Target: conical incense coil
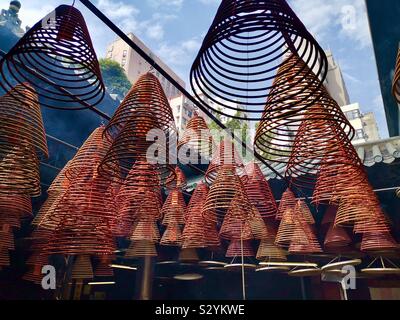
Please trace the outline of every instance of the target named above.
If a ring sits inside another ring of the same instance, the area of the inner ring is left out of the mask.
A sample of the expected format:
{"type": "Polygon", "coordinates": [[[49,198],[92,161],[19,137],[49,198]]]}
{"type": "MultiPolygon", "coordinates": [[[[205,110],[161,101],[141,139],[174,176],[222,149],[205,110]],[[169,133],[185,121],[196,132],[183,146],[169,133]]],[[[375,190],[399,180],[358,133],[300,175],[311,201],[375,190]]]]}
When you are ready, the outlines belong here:
{"type": "Polygon", "coordinates": [[[292,240],[295,229],[295,218],[294,216],[295,206],[293,207],[291,206],[286,208],[283,212],[282,216],[275,241],[275,244],[280,247],[288,247],[290,244],[292,240]]]}
{"type": "Polygon", "coordinates": [[[213,183],[217,177],[219,171],[222,167],[226,168],[230,168],[239,175],[244,174],[244,168],[242,160],[239,153],[232,140],[226,137],[219,145],[215,151],[205,175],[205,179],[208,184],[213,183]]]}
{"type": "Polygon", "coordinates": [[[49,195],[50,194],[60,193],[66,190],[67,190],[70,185],[70,181],[71,180],[67,179],[66,173],[69,169],[70,164],[71,166],[71,161],[69,161],[59,173],[53,181],[47,191],[49,195]]]}
{"type": "Polygon", "coordinates": [[[135,241],[147,241],[155,243],[158,243],[160,239],[160,235],[158,227],[155,221],[154,222],[151,218],[141,217],[138,222],[135,223],[132,234],[130,238],[130,240],[135,241]]]}
{"type": "Polygon", "coordinates": [[[277,205],[268,182],[263,175],[258,165],[254,163],[249,163],[246,167],[246,171],[249,177],[248,181],[244,183],[245,190],[251,203],[256,207],[263,218],[276,217],[277,209],[277,205]]]}
{"type": "Polygon", "coordinates": [[[95,268],[94,269],[94,276],[97,277],[113,277],[114,275],[114,273],[112,267],[110,267],[110,265],[112,261],[112,257],[110,257],[104,256],[106,257],[101,257],[97,263],[95,268]]]}
{"type": "MultiPolygon", "coordinates": [[[[38,93],[43,106],[57,109],[76,110],[88,108],[101,102],[105,94],[105,89],[96,55],[86,24],[82,15],[76,8],[62,4],[54,10],[54,18],[51,13],[44,19],[35,24],[6,55],[0,63],[1,85],[5,91],[10,90],[15,83],[28,83],[35,88],[34,92],[30,86],[23,86],[29,91],[38,93]]],[[[21,99],[21,95],[15,95],[15,99],[21,99]]]]}
{"type": "Polygon", "coordinates": [[[224,239],[233,240],[249,240],[253,239],[251,228],[249,222],[245,220],[241,220],[240,218],[235,216],[228,213],[225,217],[220,231],[220,238],[224,239]]]}
{"type": "Polygon", "coordinates": [[[349,235],[345,229],[339,226],[335,227],[333,223],[332,223],[329,228],[325,238],[324,245],[325,249],[335,249],[339,248],[348,247],[352,242],[352,240],[349,235]]]}
{"type": "Polygon", "coordinates": [[[259,239],[257,240],[266,239],[270,239],[274,240],[275,238],[275,234],[270,232],[272,231],[267,227],[267,226],[258,210],[257,210],[254,206],[252,210],[253,214],[248,218],[248,221],[250,225],[251,232],[252,234],[254,239],[259,239]]]}
{"type": "MultiPolygon", "coordinates": [[[[153,170],[157,170],[161,184],[170,184],[175,178],[174,168],[171,164],[169,151],[171,147],[161,128],[153,110],[142,106],[141,108],[135,109],[131,113],[130,117],[126,119],[126,123],[113,140],[112,145],[106,154],[99,167],[99,173],[107,179],[117,182],[126,177],[131,169],[138,165],[140,166],[146,162],[151,164],[153,170]]],[[[105,133],[108,138],[112,138],[107,126],[105,133]]]]}
{"type": "Polygon", "coordinates": [[[70,181],[76,178],[80,173],[84,167],[94,167],[100,164],[100,162],[105,156],[107,152],[111,146],[111,142],[104,137],[104,133],[105,127],[101,126],[93,131],[91,135],[88,138],[83,144],[74,157],[67,165],[65,169],[65,174],[70,181]]]}
{"type": "Polygon", "coordinates": [[[108,136],[116,136],[126,124],[132,121],[135,111],[140,110],[147,112],[151,112],[156,120],[159,128],[166,132],[176,132],[176,128],[172,110],[170,106],[167,98],[157,77],[153,74],[149,72],[141,76],[128,93],[116,111],[106,128],[108,136]]]}
{"type": "Polygon", "coordinates": [[[193,193],[187,206],[187,208],[185,216],[185,224],[194,216],[198,216],[199,211],[201,212],[203,206],[206,200],[207,195],[209,191],[208,187],[205,183],[201,181],[196,187],[196,188],[193,193]]]}
{"type": "Polygon", "coordinates": [[[400,105],[400,49],[399,49],[396,61],[396,65],[395,70],[392,87],[392,91],[395,98],[400,105]]]}
{"type": "Polygon", "coordinates": [[[251,241],[232,240],[229,245],[226,253],[226,257],[230,258],[241,257],[239,256],[248,257],[254,257],[255,253],[251,244],[251,241]]]}
{"type": "Polygon", "coordinates": [[[15,249],[14,236],[14,235],[10,226],[6,225],[2,225],[4,226],[0,226],[0,248],[4,249],[13,250],[15,249]]]}
{"type": "Polygon", "coordinates": [[[9,216],[14,216],[20,219],[26,217],[32,217],[32,205],[31,200],[29,196],[9,193],[10,194],[0,194],[0,217],[9,216]]]}
{"type": "Polygon", "coordinates": [[[40,158],[48,158],[49,154],[48,149],[40,106],[36,92],[28,83],[18,84],[3,96],[0,97],[0,135],[2,143],[11,146],[16,146],[20,144],[32,147],[40,158]],[[18,100],[14,96],[22,97],[18,100]]]}
{"type": "Polygon", "coordinates": [[[336,102],[321,84],[319,79],[305,64],[300,64],[293,68],[291,64],[299,58],[292,54],[281,69],[282,74],[275,79],[276,87],[273,91],[277,95],[267,100],[263,117],[257,129],[255,140],[255,152],[269,162],[297,164],[292,170],[300,172],[313,163],[314,158],[319,159],[324,155],[324,145],[332,139],[336,139],[336,134],[323,133],[325,128],[330,128],[329,132],[339,131],[340,141],[349,141],[354,137],[355,131],[336,102]],[[297,75],[297,79],[290,83],[287,76],[289,74],[297,75]],[[288,84],[293,86],[292,92],[284,92],[288,84]],[[310,138],[305,141],[304,134],[310,138]]]}
{"type": "Polygon", "coordinates": [[[190,159],[193,164],[199,164],[198,160],[202,160],[206,161],[211,158],[214,150],[214,144],[212,136],[210,131],[204,118],[200,116],[195,112],[193,117],[188,122],[182,136],[179,141],[178,146],[178,150],[180,158],[184,155],[190,159]]]}
{"type": "Polygon", "coordinates": [[[127,251],[126,250],[125,258],[132,259],[136,258],[149,257],[157,257],[157,250],[155,245],[153,242],[149,241],[141,240],[143,241],[133,241],[127,251]]]}
{"type": "Polygon", "coordinates": [[[32,197],[40,196],[41,192],[39,166],[39,161],[33,149],[29,146],[23,144],[12,147],[0,146],[0,154],[4,156],[0,162],[0,194],[7,194],[11,193],[28,195],[32,197]]]}
{"type": "MultiPolygon", "coordinates": [[[[212,185],[207,196],[202,212],[205,219],[211,220],[215,222],[221,222],[227,211],[231,206],[232,201],[238,192],[244,194],[244,187],[240,178],[239,177],[230,166],[222,166],[218,171],[217,177],[215,181],[212,185]]],[[[247,212],[251,211],[250,210],[250,204],[247,200],[247,212]]]]}
{"type": "Polygon", "coordinates": [[[187,184],[186,178],[184,172],[177,166],[175,169],[175,173],[176,179],[170,184],[167,186],[171,189],[177,188],[182,190],[186,188],[187,184]]]}
{"type": "Polygon", "coordinates": [[[160,245],[165,246],[175,246],[179,247],[182,246],[182,232],[179,225],[176,223],[169,223],[167,227],[162,238],[161,237],[160,245]]]}
{"type": "Polygon", "coordinates": [[[287,258],[288,252],[278,247],[274,244],[274,241],[268,240],[262,240],[260,243],[256,256],[257,260],[262,261],[287,261],[287,258]]]}
{"type": "Polygon", "coordinates": [[[309,224],[304,222],[300,222],[302,223],[297,223],[294,229],[293,236],[292,240],[289,247],[289,253],[301,255],[306,254],[319,253],[323,252],[314,232],[309,224]]]}
{"type": "Polygon", "coordinates": [[[76,280],[93,279],[94,275],[93,270],[91,259],[89,255],[78,255],[75,260],[72,269],[71,275],[71,279],[76,280]]]}
{"type": "Polygon", "coordinates": [[[24,274],[22,278],[23,280],[31,282],[35,284],[40,285],[42,282],[44,275],[41,271],[42,271],[42,267],[38,265],[34,265],[29,268],[29,271],[24,274]]]}
{"type": "MultiPolygon", "coordinates": [[[[327,73],[327,59],[323,50],[284,0],[260,1],[239,0],[235,1],[224,0],[221,4],[191,69],[191,84],[193,92],[201,101],[203,94],[214,103],[209,108],[230,118],[235,111],[247,112],[249,120],[260,120],[266,98],[274,95],[270,92],[277,86],[272,81],[277,71],[282,64],[282,60],[287,54],[301,52],[296,62],[305,61],[317,74],[323,82],[327,73]],[[221,107],[228,111],[220,111],[221,107]]],[[[292,77],[289,77],[283,93],[292,90],[292,77]]],[[[247,119],[244,115],[236,117],[240,119],[247,119]]]]}
{"type": "Polygon", "coordinates": [[[361,251],[366,252],[372,252],[370,253],[376,252],[380,253],[387,252],[389,253],[397,250],[400,248],[391,235],[390,232],[379,232],[371,233],[373,232],[368,232],[363,234],[361,245],[361,251]]]}
{"type": "Polygon", "coordinates": [[[295,210],[294,209],[296,205],[296,200],[295,196],[289,187],[283,194],[280,202],[279,205],[276,217],[277,220],[281,220],[284,214],[288,209],[293,210],[295,210]]]}
{"type": "Polygon", "coordinates": [[[164,204],[162,209],[163,221],[163,225],[168,225],[171,223],[175,223],[182,226],[185,222],[184,218],[186,214],[186,204],[183,195],[182,191],[179,189],[174,189],[170,191],[170,192],[164,204]]]}
{"type": "Polygon", "coordinates": [[[0,267],[9,267],[10,265],[10,260],[9,253],[8,249],[0,247],[0,267]]]}

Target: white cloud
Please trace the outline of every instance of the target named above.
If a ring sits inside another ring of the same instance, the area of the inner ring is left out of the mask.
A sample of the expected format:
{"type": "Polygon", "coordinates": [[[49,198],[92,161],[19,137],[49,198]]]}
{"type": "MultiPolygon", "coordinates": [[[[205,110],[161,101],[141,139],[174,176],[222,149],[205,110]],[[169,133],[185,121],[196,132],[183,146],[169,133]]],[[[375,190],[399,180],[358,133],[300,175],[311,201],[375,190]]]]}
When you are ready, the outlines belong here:
{"type": "Polygon", "coordinates": [[[147,0],[147,3],[151,6],[155,8],[166,7],[172,7],[176,9],[180,9],[181,8],[184,1],[185,0],[147,0]]]}
{"type": "Polygon", "coordinates": [[[216,5],[221,3],[221,0],[197,0],[200,2],[207,5],[216,5]]]}

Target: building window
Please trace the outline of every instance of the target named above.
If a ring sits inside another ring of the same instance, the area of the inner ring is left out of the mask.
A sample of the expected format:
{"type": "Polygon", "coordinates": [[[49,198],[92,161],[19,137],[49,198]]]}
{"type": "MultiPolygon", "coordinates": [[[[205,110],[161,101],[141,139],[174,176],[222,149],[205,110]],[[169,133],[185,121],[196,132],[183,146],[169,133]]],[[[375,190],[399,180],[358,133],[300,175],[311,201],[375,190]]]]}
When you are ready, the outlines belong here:
{"type": "Polygon", "coordinates": [[[122,67],[124,67],[126,63],[126,59],[122,59],[122,67]]]}
{"type": "Polygon", "coordinates": [[[350,120],[354,120],[362,117],[361,116],[361,115],[359,110],[351,110],[353,111],[346,112],[346,117],[350,120]]]}
{"type": "Polygon", "coordinates": [[[178,114],[180,112],[181,106],[179,105],[177,106],[178,114]]]}
{"type": "Polygon", "coordinates": [[[123,56],[124,58],[127,57],[127,50],[124,50],[123,52],[123,56]]]}
{"type": "Polygon", "coordinates": [[[366,138],[365,137],[364,130],[360,129],[358,130],[356,130],[356,136],[357,140],[362,139],[366,138]]]}

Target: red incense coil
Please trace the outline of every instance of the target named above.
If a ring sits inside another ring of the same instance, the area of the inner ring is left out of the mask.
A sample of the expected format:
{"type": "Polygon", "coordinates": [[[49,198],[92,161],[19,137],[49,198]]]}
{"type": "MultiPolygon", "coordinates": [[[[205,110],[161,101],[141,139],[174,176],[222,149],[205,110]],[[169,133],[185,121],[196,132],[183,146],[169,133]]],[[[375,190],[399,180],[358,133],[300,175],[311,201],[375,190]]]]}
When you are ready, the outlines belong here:
{"type": "MultiPolygon", "coordinates": [[[[105,89],[95,51],[83,16],[76,8],[62,4],[54,10],[54,18],[49,16],[45,19],[38,22],[26,33],[6,55],[0,63],[0,85],[6,91],[10,90],[15,83],[22,83],[26,90],[39,95],[43,106],[57,109],[76,110],[88,108],[96,105],[101,102],[105,94],[105,89]],[[26,81],[31,85],[25,85],[26,81]]],[[[17,99],[21,99],[21,95],[13,95],[17,99]]],[[[35,101],[28,96],[26,98],[31,101],[35,101]]]]}
{"type": "Polygon", "coordinates": [[[252,246],[251,241],[232,240],[229,245],[226,253],[226,257],[230,258],[241,257],[239,256],[248,257],[254,257],[255,253],[252,246]]]}
{"type": "Polygon", "coordinates": [[[57,194],[67,190],[70,185],[70,180],[67,178],[66,173],[69,169],[69,165],[70,166],[72,162],[70,160],[59,173],[53,181],[47,191],[49,195],[50,194],[57,194]]]}
{"type": "MultiPolygon", "coordinates": [[[[223,0],[214,20],[204,39],[201,47],[192,67],[190,77],[192,89],[199,100],[203,100],[203,94],[214,103],[207,106],[214,111],[228,117],[243,119],[260,120],[266,98],[275,98],[274,89],[278,89],[276,83],[271,83],[276,73],[281,74],[280,68],[284,57],[291,53],[300,53],[289,70],[304,60],[323,82],[326,76],[328,63],[326,56],[323,50],[301,22],[285,0],[258,1],[240,0],[235,1],[223,0]],[[246,116],[234,115],[236,111],[246,112],[246,116]]],[[[289,75],[284,88],[279,88],[279,93],[292,92],[295,84],[291,83],[296,79],[289,75]]]]}
{"type": "Polygon", "coordinates": [[[163,206],[162,211],[163,221],[163,225],[168,225],[172,223],[175,223],[182,226],[185,222],[186,208],[186,204],[181,190],[176,188],[176,189],[171,190],[163,206]]]}
{"type": "Polygon", "coordinates": [[[392,91],[395,98],[400,105],[400,49],[399,49],[396,61],[395,71],[392,86],[392,91]]]}
{"type": "Polygon", "coordinates": [[[287,258],[288,252],[280,248],[275,245],[273,240],[262,240],[260,243],[256,256],[257,260],[262,261],[287,261],[287,258]]]}
{"type": "Polygon", "coordinates": [[[175,223],[169,223],[167,227],[162,238],[161,237],[160,245],[165,246],[175,246],[179,247],[182,246],[182,232],[180,227],[179,224],[175,223]]]}
{"type": "Polygon", "coordinates": [[[0,234],[0,248],[11,250],[14,250],[15,248],[14,239],[14,235],[10,226],[6,225],[2,225],[1,227],[0,234]]]}
{"type": "Polygon", "coordinates": [[[0,268],[5,267],[9,267],[10,265],[10,259],[8,249],[0,247],[0,268]]]}
{"type": "Polygon", "coordinates": [[[274,240],[276,234],[272,233],[270,229],[266,224],[263,218],[257,209],[257,208],[253,207],[252,212],[252,214],[248,219],[253,237],[255,239],[261,240],[262,239],[270,239],[274,240]]]}
{"type": "Polygon", "coordinates": [[[293,238],[290,244],[289,249],[289,253],[293,254],[302,255],[308,254],[319,253],[323,252],[319,243],[315,235],[315,234],[310,225],[303,221],[297,223],[294,229],[293,238]]]}
{"type": "Polygon", "coordinates": [[[277,220],[281,220],[285,212],[289,209],[294,210],[294,209],[296,205],[296,200],[295,196],[289,187],[283,194],[280,202],[279,205],[276,217],[277,220]]]}
{"type": "Polygon", "coordinates": [[[94,276],[97,277],[113,277],[114,275],[114,273],[112,268],[110,265],[112,262],[113,258],[110,256],[103,256],[105,257],[101,257],[97,263],[95,268],[94,269],[94,276]]]}
{"type": "Polygon", "coordinates": [[[198,164],[200,159],[206,161],[210,159],[212,154],[214,150],[214,144],[212,136],[207,124],[203,117],[199,116],[197,112],[195,112],[193,117],[188,122],[182,136],[179,141],[178,146],[178,151],[180,155],[180,160],[185,154],[191,161],[196,162],[192,164],[198,164]]]}
{"type": "Polygon", "coordinates": [[[23,279],[24,280],[32,282],[36,284],[41,284],[44,274],[42,274],[42,270],[43,266],[45,266],[49,264],[47,255],[44,255],[39,252],[34,252],[27,261],[26,263],[30,268],[28,272],[24,274],[23,279]]]}
{"type": "Polygon", "coordinates": [[[246,167],[246,171],[249,177],[248,181],[244,183],[245,190],[251,203],[256,207],[263,218],[275,217],[277,213],[277,205],[268,182],[265,178],[260,169],[258,165],[254,163],[249,163],[246,167]]]}
{"type": "Polygon", "coordinates": [[[127,251],[125,255],[125,258],[132,259],[136,258],[149,257],[157,257],[157,250],[155,245],[154,242],[150,241],[140,240],[142,241],[133,241],[127,251]]]}
{"type": "MultiPolygon", "coordinates": [[[[29,146],[36,152],[39,158],[49,158],[48,149],[40,106],[36,92],[28,83],[19,84],[12,88],[5,95],[0,97],[0,133],[2,144],[7,145],[11,147],[20,145],[29,146]],[[20,96],[19,101],[14,97],[20,96]]],[[[0,155],[4,155],[2,152],[7,149],[2,146],[0,155]]]]}
{"type": "Polygon", "coordinates": [[[389,253],[397,251],[399,248],[399,246],[393,238],[390,232],[367,232],[363,234],[361,246],[361,251],[365,252],[374,253],[389,253]]]}
{"type": "Polygon", "coordinates": [[[214,153],[206,173],[205,175],[205,179],[208,184],[215,182],[219,170],[223,167],[227,168],[229,167],[233,170],[239,175],[243,175],[245,173],[243,163],[239,153],[232,140],[226,137],[219,145],[214,153]]]}
{"type": "Polygon", "coordinates": [[[94,275],[93,270],[91,259],[89,255],[78,255],[75,260],[72,269],[71,275],[71,279],[79,281],[81,281],[85,279],[93,279],[94,275]]]}
{"type": "Polygon", "coordinates": [[[348,247],[352,242],[352,240],[349,235],[347,231],[343,228],[339,226],[337,227],[334,226],[334,222],[333,224],[332,222],[325,237],[324,246],[327,249],[335,249],[339,248],[348,247]]]}
{"type": "Polygon", "coordinates": [[[9,193],[11,194],[0,194],[0,217],[9,216],[14,216],[18,218],[28,217],[32,216],[32,207],[31,200],[28,196],[24,195],[15,194],[9,193]]]}
{"type": "Polygon", "coordinates": [[[130,240],[135,241],[148,241],[158,243],[160,239],[160,235],[159,231],[155,218],[151,216],[147,216],[145,211],[138,219],[138,220],[133,227],[133,231],[130,240]]]}

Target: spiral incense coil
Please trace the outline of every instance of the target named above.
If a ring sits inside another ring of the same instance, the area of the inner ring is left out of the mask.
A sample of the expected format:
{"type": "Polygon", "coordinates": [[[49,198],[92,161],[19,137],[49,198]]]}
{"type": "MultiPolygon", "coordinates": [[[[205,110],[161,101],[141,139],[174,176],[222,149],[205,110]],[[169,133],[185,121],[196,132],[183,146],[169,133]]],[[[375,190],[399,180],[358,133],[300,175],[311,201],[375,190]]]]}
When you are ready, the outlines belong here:
{"type": "MultiPolygon", "coordinates": [[[[370,214],[368,218],[360,219],[362,218],[358,217],[354,225],[354,232],[357,234],[361,234],[371,232],[390,232],[391,228],[387,218],[381,208],[378,200],[376,198],[376,202],[369,207],[370,211],[370,214]]],[[[360,204],[357,205],[360,206],[360,204]]]]}
{"type": "MultiPolygon", "coordinates": [[[[33,91],[31,86],[24,85],[25,89],[34,93],[36,91],[41,99],[41,105],[52,108],[70,110],[78,110],[88,108],[99,104],[105,96],[105,90],[99,65],[88,30],[82,15],[76,8],[65,5],[61,5],[55,9],[55,18],[49,16],[35,24],[6,55],[0,63],[1,87],[6,91],[10,90],[15,83],[28,83],[36,89],[33,91]]],[[[15,99],[20,99],[20,95],[15,95],[15,99]]]]}
{"type": "Polygon", "coordinates": [[[176,223],[169,223],[167,227],[162,238],[161,237],[160,245],[165,246],[174,246],[181,247],[182,245],[182,232],[179,225],[176,223]]]}
{"type": "Polygon", "coordinates": [[[38,252],[34,252],[29,258],[26,263],[30,268],[30,270],[26,273],[24,275],[22,279],[37,284],[41,284],[44,275],[42,274],[42,270],[43,266],[45,266],[49,264],[47,255],[42,255],[42,254],[38,252]]]}
{"type": "Polygon", "coordinates": [[[316,236],[310,225],[301,219],[300,221],[297,221],[294,229],[293,236],[292,240],[289,247],[289,253],[292,254],[302,255],[306,254],[319,253],[323,252],[316,236]]]}
{"type": "Polygon", "coordinates": [[[99,165],[100,161],[104,158],[108,150],[111,146],[111,144],[104,136],[105,127],[101,126],[93,131],[91,135],[88,138],[83,144],[74,157],[67,165],[64,173],[70,181],[74,180],[80,173],[83,167],[99,165]]]}
{"type": "Polygon", "coordinates": [[[184,190],[186,188],[187,184],[186,178],[183,171],[177,166],[175,169],[175,174],[176,178],[172,183],[167,186],[172,189],[176,188],[184,190]]]}
{"type": "Polygon", "coordinates": [[[25,83],[17,85],[4,95],[0,97],[0,139],[3,144],[10,146],[17,146],[21,144],[32,147],[40,158],[48,158],[49,154],[40,106],[36,92],[29,84],[25,83]],[[14,97],[20,97],[18,100],[14,97]]]}
{"type": "Polygon", "coordinates": [[[226,215],[220,230],[220,238],[230,240],[252,240],[253,238],[251,227],[249,221],[244,221],[237,217],[228,213],[227,215],[226,215]]]}
{"type": "Polygon", "coordinates": [[[186,204],[183,195],[182,191],[179,189],[173,189],[169,194],[163,206],[162,211],[162,216],[164,217],[162,223],[167,226],[171,223],[175,223],[182,226],[185,222],[186,208],[186,204]]]}
{"type": "Polygon", "coordinates": [[[396,61],[395,73],[394,75],[392,89],[393,94],[398,103],[400,104],[400,49],[399,49],[396,61]]]}
{"type": "Polygon", "coordinates": [[[167,133],[172,132],[172,133],[176,132],[176,128],[172,110],[170,106],[167,98],[157,77],[153,74],[149,72],[140,77],[127,94],[110,121],[106,128],[107,136],[110,137],[115,137],[122,129],[124,127],[135,118],[135,112],[139,110],[153,114],[160,129],[167,133]]]}
{"type": "Polygon", "coordinates": [[[113,277],[114,275],[114,273],[112,267],[110,267],[110,265],[113,259],[111,258],[113,257],[104,256],[106,257],[101,257],[97,263],[95,268],[94,269],[94,276],[97,277],[113,277]]]}
{"type": "MultiPolygon", "coordinates": [[[[138,164],[141,165],[146,161],[152,164],[151,170],[157,170],[161,184],[171,184],[176,177],[173,166],[170,163],[169,151],[170,149],[169,141],[163,137],[164,133],[161,129],[159,120],[156,117],[155,111],[149,107],[142,107],[130,111],[130,116],[123,127],[116,136],[110,148],[104,158],[99,167],[99,173],[109,180],[118,182],[128,174],[130,170],[138,164]],[[161,135],[158,140],[150,141],[149,135],[154,135],[152,134],[161,135]]],[[[110,128],[106,127],[105,132],[107,137],[110,137],[107,130],[110,128]]]]}
{"type": "Polygon", "coordinates": [[[378,253],[388,253],[396,251],[400,248],[389,232],[379,232],[371,233],[373,232],[368,232],[363,234],[361,246],[361,252],[378,253]]]}
{"type": "Polygon", "coordinates": [[[205,175],[205,179],[208,184],[212,184],[215,180],[217,178],[218,170],[223,167],[227,168],[229,167],[236,172],[240,176],[245,173],[243,163],[239,153],[232,140],[226,137],[219,145],[215,151],[206,173],[205,175]]]}
{"type": "Polygon", "coordinates": [[[256,207],[263,218],[275,217],[277,212],[277,205],[268,182],[263,175],[258,165],[254,163],[251,163],[246,166],[246,171],[249,177],[247,182],[244,183],[245,190],[251,203],[256,207]]]}
{"type": "Polygon", "coordinates": [[[325,249],[335,249],[348,247],[352,242],[352,240],[346,230],[342,227],[335,227],[333,223],[332,223],[329,228],[325,238],[324,245],[325,249]]]}
{"type": "Polygon", "coordinates": [[[209,128],[206,122],[203,117],[199,116],[197,112],[194,112],[194,116],[188,122],[182,136],[179,141],[178,145],[179,159],[185,154],[191,160],[197,161],[192,164],[199,164],[198,160],[204,159],[206,161],[211,158],[214,150],[214,144],[212,136],[209,128]]]}
{"type": "Polygon", "coordinates": [[[93,269],[91,259],[89,255],[78,255],[75,260],[72,269],[71,275],[71,279],[76,280],[93,279],[94,277],[93,269]]]}
{"type": "Polygon", "coordinates": [[[7,194],[11,193],[28,195],[32,197],[40,196],[41,192],[39,166],[39,161],[33,149],[29,146],[21,144],[13,147],[9,147],[2,145],[0,147],[0,154],[5,155],[0,162],[0,194],[7,194]]]}
{"type": "Polygon", "coordinates": [[[296,205],[296,200],[295,196],[289,187],[283,194],[279,205],[276,217],[277,220],[282,220],[284,213],[289,209],[293,211],[296,205]]]}
{"type": "MultiPolygon", "coordinates": [[[[205,219],[217,222],[221,222],[227,211],[231,206],[232,201],[237,193],[241,193],[244,197],[244,187],[240,178],[239,177],[230,166],[222,166],[218,171],[216,180],[212,185],[207,196],[202,212],[205,219]]],[[[250,212],[250,204],[248,200],[245,204],[248,212],[250,212]]]]}
{"type": "Polygon", "coordinates": [[[226,253],[226,257],[230,258],[241,257],[239,256],[248,257],[254,257],[255,253],[252,246],[251,241],[232,240],[229,245],[226,253]]]}
{"type": "Polygon", "coordinates": [[[30,217],[32,216],[32,206],[31,199],[28,197],[30,196],[9,193],[11,194],[0,194],[0,217],[5,216],[10,216],[12,215],[19,218],[30,217]]]}
{"type": "Polygon", "coordinates": [[[0,247],[0,268],[5,267],[9,267],[10,265],[10,259],[8,249],[0,247]]]}
{"type": "MultiPolygon", "coordinates": [[[[323,82],[327,73],[327,59],[323,50],[284,0],[260,1],[239,0],[235,1],[223,0],[214,20],[203,42],[199,52],[192,66],[190,79],[193,92],[202,101],[202,94],[215,103],[215,107],[208,105],[210,109],[226,116],[241,119],[260,120],[266,98],[274,95],[270,92],[276,87],[272,80],[282,64],[283,58],[289,54],[300,52],[300,56],[292,67],[304,60],[323,82]],[[249,116],[234,114],[237,112],[247,112],[249,116]],[[228,111],[220,111],[221,107],[228,111]]],[[[286,87],[283,92],[291,91],[293,78],[288,76],[286,87]]]]}
{"type": "Polygon", "coordinates": [[[49,194],[48,193],[48,197],[39,210],[34,219],[33,219],[31,224],[34,226],[45,226],[48,221],[48,215],[53,212],[51,208],[56,208],[58,203],[62,198],[63,194],[57,193],[59,192],[53,192],[49,194]]]}
{"type": "Polygon", "coordinates": [[[14,235],[11,228],[9,226],[5,225],[3,225],[1,230],[0,231],[0,248],[11,250],[15,250],[14,235]]]}
{"type": "Polygon", "coordinates": [[[153,221],[151,217],[142,216],[134,225],[132,234],[130,238],[130,240],[135,241],[149,241],[154,243],[158,243],[160,239],[160,235],[158,227],[155,221],[153,221]]]}
{"type": "Polygon", "coordinates": [[[51,194],[60,193],[66,190],[67,190],[70,185],[70,181],[71,180],[67,179],[66,173],[69,169],[69,167],[72,163],[72,161],[68,161],[68,162],[64,167],[59,173],[53,181],[47,191],[48,194],[51,194]]]}
{"type": "Polygon", "coordinates": [[[259,240],[266,239],[270,239],[274,240],[276,234],[272,233],[271,232],[270,228],[267,226],[257,208],[253,207],[252,212],[253,212],[251,216],[248,219],[253,237],[255,239],[259,240]]]}
{"type": "Polygon", "coordinates": [[[280,248],[275,245],[273,240],[262,240],[260,243],[259,247],[257,252],[256,259],[260,261],[287,261],[287,258],[288,252],[280,248]]]}
{"type": "Polygon", "coordinates": [[[130,259],[146,257],[156,257],[158,256],[156,247],[154,243],[150,241],[146,241],[142,240],[143,241],[136,241],[132,242],[125,255],[125,258],[130,259]]]}

